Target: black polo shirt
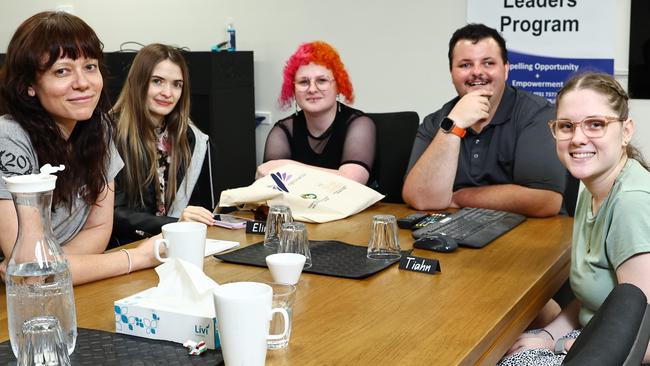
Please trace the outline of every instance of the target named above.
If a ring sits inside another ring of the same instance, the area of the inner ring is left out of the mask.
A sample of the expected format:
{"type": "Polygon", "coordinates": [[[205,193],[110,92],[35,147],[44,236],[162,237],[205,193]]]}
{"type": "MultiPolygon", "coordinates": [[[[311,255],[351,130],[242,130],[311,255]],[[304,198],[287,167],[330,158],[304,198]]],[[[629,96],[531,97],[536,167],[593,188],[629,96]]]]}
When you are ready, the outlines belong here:
{"type": "MultiPolygon", "coordinates": [[[[546,99],[510,86],[506,86],[503,96],[493,119],[479,134],[468,128],[467,133],[461,142],[458,164],[453,190],[455,191],[461,188],[500,184],[516,184],[530,188],[550,190],[563,193],[564,189],[566,171],[557,158],[555,143],[546,122],[555,117],[555,108],[546,99]]],[[[408,170],[412,168],[437,133],[443,118],[447,116],[460,98],[456,97],[437,111],[427,116],[419,127],[411,154],[408,170]]]]}

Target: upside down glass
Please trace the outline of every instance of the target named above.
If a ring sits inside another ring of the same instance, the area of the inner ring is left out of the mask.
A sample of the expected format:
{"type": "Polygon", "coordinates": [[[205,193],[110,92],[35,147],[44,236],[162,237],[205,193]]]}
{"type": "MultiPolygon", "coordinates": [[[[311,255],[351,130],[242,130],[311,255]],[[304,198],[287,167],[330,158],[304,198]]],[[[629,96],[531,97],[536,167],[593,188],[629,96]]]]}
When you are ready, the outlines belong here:
{"type": "Polygon", "coordinates": [[[280,239],[280,235],[282,224],[293,221],[291,211],[288,206],[280,205],[274,205],[269,207],[269,212],[267,217],[264,242],[263,245],[268,248],[277,249],[280,239]]]}
{"type": "Polygon", "coordinates": [[[292,222],[290,223],[286,223],[282,225],[280,236],[280,242],[278,248],[277,253],[293,253],[305,255],[305,260],[304,269],[310,268],[312,265],[312,261],[306,227],[303,223],[292,222]]]}
{"type": "Polygon", "coordinates": [[[59,322],[56,317],[50,316],[42,316],[27,320],[23,323],[22,330],[21,344],[18,359],[18,365],[34,365],[63,366],[70,365],[70,361],[68,355],[68,351],[59,322]]]}
{"type": "Polygon", "coordinates": [[[398,230],[395,216],[391,215],[375,215],[373,218],[371,235],[368,247],[367,256],[369,259],[388,260],[393,260],[401,258],[400,248],[398,236],[398,230]]]}

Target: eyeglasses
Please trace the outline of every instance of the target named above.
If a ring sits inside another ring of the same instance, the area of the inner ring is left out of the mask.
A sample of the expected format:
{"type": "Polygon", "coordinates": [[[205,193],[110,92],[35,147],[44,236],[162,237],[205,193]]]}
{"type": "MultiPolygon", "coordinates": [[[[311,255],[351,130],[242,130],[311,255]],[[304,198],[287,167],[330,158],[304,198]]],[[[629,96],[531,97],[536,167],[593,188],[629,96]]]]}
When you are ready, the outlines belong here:
{"type": "Polygon", "coordinates": [[[586,118],[581,121],[574,122],[568,119],[549,120],[548,122],[551,132],[554,138],[559,141],[568,140],[574,136],[576,126],[579,125],[584,135],[590,138],[600,138],[605,135],[608,124],[616,122],[624,122],[626,118],[603,116],[594,116],[586,118]]]}
{"type": "Polygon", "coordinates": [[[322,92],[328,91],[334,79],[328,77],[322,76],[314,79],[305,78],[295,81],[294,84],[297,91],[301,92],[305,92],[309,89],[313,82],[318,90],[322,92]]]}

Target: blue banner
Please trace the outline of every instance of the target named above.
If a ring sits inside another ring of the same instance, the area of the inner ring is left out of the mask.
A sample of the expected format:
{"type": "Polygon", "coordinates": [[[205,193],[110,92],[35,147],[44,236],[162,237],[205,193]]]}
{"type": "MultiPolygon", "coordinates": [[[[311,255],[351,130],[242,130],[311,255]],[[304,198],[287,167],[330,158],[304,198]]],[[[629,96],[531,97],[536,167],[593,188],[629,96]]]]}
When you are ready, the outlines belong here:
{"type": "Polygon", "coordinates": [[[556,96],[558,90],[563,86],[565,81],[572,76],[574,72],[597,71],[613,74],[614,70],[614,59],[578,58],[565,58],[547,57],[512,51],[508,51],[508,55],[510,66],[508,82],[514,86],[526,90],[543,97],[554,103],[556,96]]]}

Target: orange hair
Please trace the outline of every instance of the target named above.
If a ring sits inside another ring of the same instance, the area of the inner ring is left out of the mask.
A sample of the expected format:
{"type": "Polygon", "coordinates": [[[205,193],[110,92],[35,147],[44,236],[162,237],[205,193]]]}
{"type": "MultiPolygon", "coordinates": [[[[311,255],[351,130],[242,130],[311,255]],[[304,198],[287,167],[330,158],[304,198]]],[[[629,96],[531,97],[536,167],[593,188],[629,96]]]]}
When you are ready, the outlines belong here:
{"type": "Polygon", "coordinates": [[[333,47],[326,43],[321,41],[315,41],[300,45],[296,51],[289,59],[286,64],[283,72],[284,78],[279,103],[284,110],[290,106],[295,97],[295,92],[294,83],[295,75],[299,67],[311,63],[317,64],[328,68],[332,73],[336,82],[338,92],[344,96],[347,103],[351,104],[354,100],[353,88],[347,72],[343,64],[340,59],[338,52],[333,47]]]}

